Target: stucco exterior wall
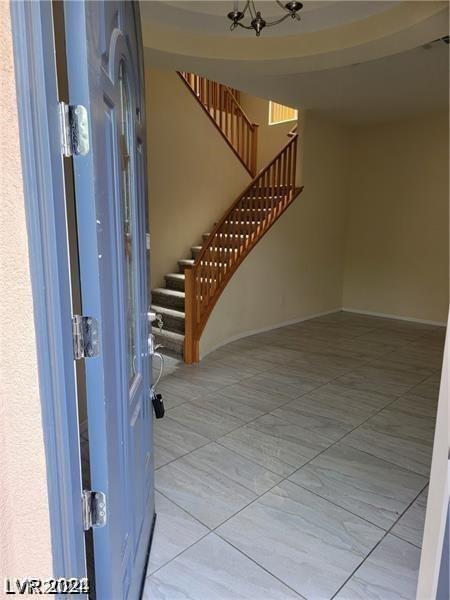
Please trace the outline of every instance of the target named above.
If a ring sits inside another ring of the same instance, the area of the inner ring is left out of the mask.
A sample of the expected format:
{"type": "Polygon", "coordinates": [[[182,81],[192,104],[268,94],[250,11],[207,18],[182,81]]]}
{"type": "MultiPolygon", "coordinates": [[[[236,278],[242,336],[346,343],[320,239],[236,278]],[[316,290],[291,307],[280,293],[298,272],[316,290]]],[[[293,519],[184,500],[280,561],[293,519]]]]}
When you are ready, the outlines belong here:
{"type": "Polygon", "coordinates": [[[24,205],[11,30],[10,7],[8,2],[0,2],[0,135],[0,341],[0,578],[0,597],[3,596],[3,577],[50,577],[52,573],[52,562],[45,459],[38,381],[31,286],[28,256],[28,244],[24,205]]]}

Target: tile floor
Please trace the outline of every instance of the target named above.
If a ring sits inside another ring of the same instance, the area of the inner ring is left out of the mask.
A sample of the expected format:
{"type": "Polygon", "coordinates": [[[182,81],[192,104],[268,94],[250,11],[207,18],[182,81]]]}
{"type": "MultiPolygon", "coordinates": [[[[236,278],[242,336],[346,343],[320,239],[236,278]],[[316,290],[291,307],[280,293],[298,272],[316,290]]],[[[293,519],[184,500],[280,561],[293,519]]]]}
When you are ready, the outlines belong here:
{"type": "Polygon", "coordinates": [[[199,365],[187,366],[169,359],[160,387],[166,406],[166,417],[154,423],[157,519],[143,600],[287,600],[297,598],[312,600],[414,600],[424,519],[445,330],[441,328],[340,312],[233,342],[206,357],[199,365]]]}

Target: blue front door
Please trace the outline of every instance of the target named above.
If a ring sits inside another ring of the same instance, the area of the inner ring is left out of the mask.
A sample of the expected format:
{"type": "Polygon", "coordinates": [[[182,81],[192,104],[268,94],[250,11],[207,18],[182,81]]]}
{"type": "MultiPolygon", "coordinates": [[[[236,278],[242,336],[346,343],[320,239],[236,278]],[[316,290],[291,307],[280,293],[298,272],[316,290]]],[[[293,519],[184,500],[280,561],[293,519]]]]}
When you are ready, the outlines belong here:
{"type": "Polygon", "coordinates": [[[89,127],[89,152],[73,157],[82,303],[83,315],[94,318],[99,324],[99,355],[85,360],[86,386],[90,455],[91,489],[105,493],[107,501],[107,525],[93,530],[96,596],[98,600],[138,598],[144,572],[154,514],[152,437],[152,416],[148,346],[148,319],[146,235],[146,169],[144,79],[138,3],[126,1],[65,1],[66,48],[70,105],[83,105],[87,111],[89,127]]]}

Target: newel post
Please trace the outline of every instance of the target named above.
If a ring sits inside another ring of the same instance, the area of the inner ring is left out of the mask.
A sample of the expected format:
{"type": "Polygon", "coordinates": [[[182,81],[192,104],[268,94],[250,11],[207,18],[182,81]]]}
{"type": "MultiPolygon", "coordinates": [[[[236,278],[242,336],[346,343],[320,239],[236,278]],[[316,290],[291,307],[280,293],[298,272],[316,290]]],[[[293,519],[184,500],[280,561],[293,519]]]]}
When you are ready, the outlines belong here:
{"type": "Polygon", "coordinates": [[[185,327],[184,350],[184,362],[188,364],[199,361],[199,343],[196,339],[196,327],[197,323],[196,314],[195,287],[194,267],[189,266],[184,269],[185,279],[185,327]]]}

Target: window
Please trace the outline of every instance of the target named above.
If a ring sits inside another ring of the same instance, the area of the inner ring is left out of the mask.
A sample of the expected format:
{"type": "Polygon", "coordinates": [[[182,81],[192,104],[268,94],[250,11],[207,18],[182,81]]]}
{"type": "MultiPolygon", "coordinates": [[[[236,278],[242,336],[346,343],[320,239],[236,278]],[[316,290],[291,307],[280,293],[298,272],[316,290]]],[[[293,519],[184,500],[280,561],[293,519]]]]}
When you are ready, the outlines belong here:
{"type": "Polygon", "coordinates": [[[123,60],[120,64],[119,76],[120,88],[120,126],[121,148],[122,184],[122,207],[125,262],[124,266],[125,284],[125,299],[127,310],[126,323],[128,350],[129,386],[131,387],[137,374],[137,367],[136,360],[138,355],[137,342],[138,314],[139,310],[138,303],[138,277],[136,261],[135,222],[136,221],[134,196],[132,191],[133,179],[130,151],[132,140],[132,127],[130,97],[123,60]]]}
{"type": "Polygon", "coordinates": [[[292,108],[270,101],[269,104],[269,125],[272,125],[292,121],[296,121],[298,118],[298,113],[297,109],[292,108]]]}

